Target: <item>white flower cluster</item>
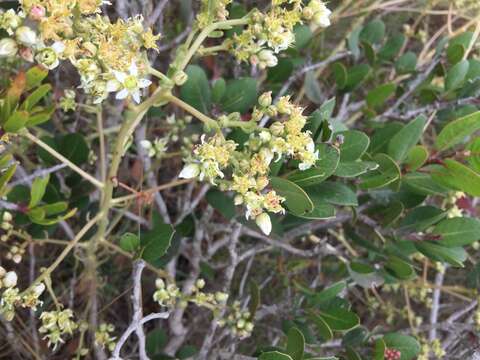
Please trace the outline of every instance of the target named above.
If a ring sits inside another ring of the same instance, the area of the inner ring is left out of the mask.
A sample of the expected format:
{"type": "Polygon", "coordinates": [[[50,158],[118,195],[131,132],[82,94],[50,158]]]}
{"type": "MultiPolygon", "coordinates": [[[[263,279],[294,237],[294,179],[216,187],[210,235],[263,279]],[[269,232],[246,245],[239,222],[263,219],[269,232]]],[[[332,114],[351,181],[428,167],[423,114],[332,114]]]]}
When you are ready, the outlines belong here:
{"type": "Polygon", "coordinates": [[[6,232],[0,236],[0,241],[5,244],[8,248],[6,255],[6,259],[10,260],[17,264],[21,262],[26,249],[18,243],[14,242],[15,243],[7,244],[7,243],[12,237],[14,229],[12,224],[13,218],[11,213],[5,210],[2,216],[2,221],[0,225],[1,229],[6,232]]]}
{"type": "Polygon", "coordinates": [[[0,298],[0,315],[8,321],[14,320],[15,312],[15,307],[20,306],[36,310],[37,307],[43,303],[38,299],[45,290],[45,285],[41,283],[36,284],[23,294],[22,295],[16,286],[18,281],[18,276],[15,271],[7,271],[2,267],[0,265],[0,289],[4,289],[4,290],[0,298]]]}
{"type": "Polygon", "coordinates": [[[235,302],[231,309],[226,305],[229,297],[227,293],[222,292],[208,293],[201,290],[206,286],[204,279],[198,279],[193,286],[190,295],[186,295],[181,292],[176,285],[172,284],[166,285],[162,279],[157,279],[156,284],[157,290],[152,297],[162,306],[174,307],[175,306],[185,307],[190,303],[206,308],[212,311],[214,317],[218,317],[223,313],[228,314],[216,321],[222,326],[227,325],[233,334],[241,338],[248,337],[253,329],[254,325],[251,321],[251,317],[250,313],[241,311],[239,302],[235,302]]]}
{"type": "Polygon", "coordinates": [[[463,211],[462,209],[458,207],[457,203],[458,201],[466,196],[465,193],[461,192],[452,192],[454,193],[450,193],[446,200],[447,200],[448,209],[447,214],[447,218],[462,217],[463,215],[463,211]]]}
{"type": "Polygon", "coordinates": [[[164,155],[167,150],[167,145],[169,141],[168,137],[161,138],[157,138],[152,142],[148,140],[142,140],[140,144],[150,158],[154,158],[154,157],[158,159],[162,157],[162,155],[164,155]]]}
{"type": "Polygon", "coordinates": [[[235,205],[245,204],[247,219],[253,219],[265,234],[270,234],[272,226],[268,212],[275,213],[284,213],[282,203],[284,199],[273,190],[268,190],[270,166],[273,161],[289,158],[299,160],[299,170],[305,170],[313,167],[320,156],[309,131],[302,131],[308,119],[303,115],[303,109],[291,103],[288,96],[280,98],[276,105],[272,104],[271,93],[265,93],[259,97],[259,106],[254,109],[251,122],[253,125],[266,115],[277,118],[268,128],[256,128],[253,132],[241,151],[236,151],[238,144],[231,140],[226,140],[222,134],[218,133],[207,140],[202,136],[202,143],[194,149],[193,156],[189,159],[179,176],[183,178],[194,178],[205,179],[214,184],[220,183],[221,188],[236,192],[235,205]],[[231,173],[231,177],[224,176],[227,169],[231,173]]]}
{"type": "Polygon", "coordinates": [[[42,321],[42,325],[39,330],[40,333],[45,334],[44,339],[48,339],[48,346],[53,346],[53,350],[60,344],[65,342],[62,337],[66,335],[72,335],[74,331],[78,328],[78,324],[73,320],[74,315],[72,310],[68,309],[61,310],[46,312],[48,311],[43,312],[40,316],[40,320],[42,321]]]}
{"type": "Polygon", "coordinates": [[[116,345],[116,337],[115,337],[111,335],[115,330],[115,326],[112,324],[102,323],[98,328],[95,333],[95,343],[101,347],[103,348],[107,348],[109,351],[113,351],[116,345]]]}
{"type": "Polygon", "coordinates": [[[241,304],[237,301],[233,303],[233,305],[230,314],[223,319],[218,321],[219,326],[223,327],[227,326],[232,333],[234,335],[242,339],[250,336],[254,328],[254,324],[251,320],[251,315],[249,311],[242,311],[240,305],[241,304]]]}
{"type": "Polygon", "coordinates": [[[309,21],[312,25],[326,27],[330,25],[330,16],[331,12],[321,0],[311,0],[305,7],[302,0],[273,0],[272,5],[268,12],[264,14],[258,10],[254,10],[250,15],[250,21],[246,29],[232,38],[225,41],[225,45],[239,61],[249,61],[253,64],[263,68],[276,66],[278,62],[277,55],[278,53],[287,49],[295,42],[295,36],[293,30],[296,25],[301,24],[303,20],[309,21]]]}
{"type": "MultiPolygon", "coordinates": [[[[115,92],[117,100],[131,97],[136,103],[140,102],[141,91],[152,83],[143,77],[149,72],[149,66],[144,52],[149,49],[158,49],[156,43],[160,35],[154,35],[151,30],[144,30],[143,18],[139,16],[126,20],[119,20],[112,24],[107,18],[99,15],[101,5],[108,2],[97,0],[58,0],[54,1],[32,0],[23,0],[19,11],[9,10],[0,13],[0,29],[4,29],[11,36],[0,40],[0,59],[13,59],[19,56],[28,62],[36,62],[47,69],[55,69],[62,60],[69,60],[78,70],[81,80],[81,86],[88,94],[93,96],[95,104],[102,102],[110,92],[115,92]]],[[[72,110],[71,100],[68,104],[67,109],[72,110]]]]}

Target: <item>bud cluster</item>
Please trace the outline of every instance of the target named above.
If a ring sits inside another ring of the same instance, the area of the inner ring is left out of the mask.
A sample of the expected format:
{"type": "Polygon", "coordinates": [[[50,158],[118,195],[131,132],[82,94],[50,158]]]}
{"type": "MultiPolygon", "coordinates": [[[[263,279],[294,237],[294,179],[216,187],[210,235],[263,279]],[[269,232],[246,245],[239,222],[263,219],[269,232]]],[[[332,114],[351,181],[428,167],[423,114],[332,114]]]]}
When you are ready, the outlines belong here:
{"type": "Polygon", "coordinates": [[[159,278],[156,282],[157,291],[153,294],[153,299],[161,305],[171,308],[177,306],[185,308],[191,303],[211,310],[215,318],[221,317],[217,322],[222,326],[228,325],[233,334],[242,338],[249,336],[253,328],[250,313],[241,311],[239,302],[235,302],[230,309],[227,305],[229,294],[222,292],[209,293],[201,290],[206,286],[204,279],[198,279],[192,287],[189,295],[182,293],[175,284],[165,284],[164,280],[159,278]],[[222,317],[224,313],[228,314],[222,317]]]}
{"type": "Polygon", "coordinates": [[[225,318],[218,321],[219,326],[224,327],[228,327],[232,334],[240,338],[246,338],[250,336],[254,328],[254,325],[252,321],[250,311],[241,311],[240,303],[237,301],[233,303],[230,312],[225,318]]]}
{"type": "Polygon", "coordinates": [[[21,262],[26,248],[17,242],[15,242],[8,244],[7,243],[12,237],[14,230],[13,224],[12,222],[13,218],[11,213],[7,211],[4,211],[2,217],[2,221],[0,225],[1,229],[5,232],[0,236],[0,241],[5,244],[8,248],[5,258],[12,261],[17,264],[21,262]]]}
{"type": "Polygon", "coordinates": [[[457,191],[459,192],[454,192],[450,193],[446,200],[448,208],[447,212],[447,216],[448,218],[461,217],[463,216],[463,211],[462,209],[458,207],[457,202],[461,199],[465,197],[465,193],[461,192],[457,191]]]}
{"type": "Polygon", "coordinates": [[[0,298],[0,315],[8,321],[14,320],[15,312],[15,307],[20,306],[24,308],[29,308],[35,311],[42,303],[39,299],[45,289],[45,285],[41,283],[36,284],[23,294],[22,295],[17,287],[18,277],[15,271],[7,271],[2,267],[0,265],[0,289],[4,289],[4,290],[0,298]]]}
{"type": "Polygon", "coordinates": [[[116,337],[112,336],[112,334],[115,330],[115,326],[112,324],[102,323],[98,328],[95,333],[95,343],[101,347],[103,348],[107,348],[110,352],[115,348],[116,342],[115,343],[116,337]]]}
{"type": "Polygon", "coordinates": [[[202,180],[206,179],[213,184],[220,182],[221,189],[233,191],[237,194],[235,198],[235,205],[245,204],[246,208],[246,219],[253,219],[265,234],[269,234],[271,230],[271,221],[267,212],[276,213],[284,213],[282,205],[284,198],[278,195],[274,190],[268,189],[270,168],[272,162],[288,158],[299,160],[299,170],[306,170],[313,166],[318,159],[319,155],[309,132],[302,130],[306,124],[307,119],[303,114],[303,109],[293,104],[287,96],[280,98],[276,105],[272,104],[271,93],[265,93],[259,97],[259,106],[255,108],[250,122],[240,122],[241,126],[250,128],[251,123],[253,131],[241,150],[237,150],[238,145],[232,140],[226,140],[222,133],[218,133],[207,140],[202,135],[202,143],[195,148],[191,157],[181,172],[179,176],[183,178],[198,178],[202,180]],[[260,128],[255,124],[266,115],[277,119],[267,128],[260,128]]]}
{"type": "Polygon", "coordinates": [[[276,66],[278,62],[277,55],[280,52],[285,50],[295,42],[294,27],[306,20],[314,26],[326,27],[330,25],[329,17],[331,12],[321,0],[311,0],[306,7],[301,0],[275,0],[267,13],[263,14],[258,10],[254,10],[249,16],[250,21],[246,29],[232,38],[225,41],[225,45],[236,58],[240,61],[250,61],[253,65],[257,65],[261,68],[272,67],[276,66]]]}
{"type": "Polygon", "coordinates": [[[68,309],[61,310],[46,312],[48,311],[43,312],[40,316],[40,320],[42,321],[42,325],[39,330],[40,333],[45,334],[44,339],[48,339],[48,346],[53,346],[53,350],[60,344],[65,342],[63,338],[66,335],[72,335],[74,331],[78,328],[78,324],[73,320],[74,315],[72,310],[68,309]]]}

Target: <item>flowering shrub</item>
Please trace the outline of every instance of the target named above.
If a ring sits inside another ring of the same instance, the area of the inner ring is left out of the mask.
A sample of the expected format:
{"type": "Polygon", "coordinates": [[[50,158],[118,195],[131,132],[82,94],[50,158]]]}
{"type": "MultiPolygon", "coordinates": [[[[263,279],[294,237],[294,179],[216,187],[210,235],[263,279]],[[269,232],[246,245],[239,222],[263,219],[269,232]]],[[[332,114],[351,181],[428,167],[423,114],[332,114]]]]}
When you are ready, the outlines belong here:
{"type": "Polygon", "coordinates": [[[0,298],[1,344],[9,359],[37,358],[112,359],[249,359],[272,360],[334,359],[406,360],[479,356],[472,344],[478,340],[480,312],[478,307],[480,222],[477,218],[480,193],[480,119],[479,8],[473,1],[361,1],[281,0],[242,2],[230,0],[135,1],[69,0],[22,0],[0,4],[0,298]]]}

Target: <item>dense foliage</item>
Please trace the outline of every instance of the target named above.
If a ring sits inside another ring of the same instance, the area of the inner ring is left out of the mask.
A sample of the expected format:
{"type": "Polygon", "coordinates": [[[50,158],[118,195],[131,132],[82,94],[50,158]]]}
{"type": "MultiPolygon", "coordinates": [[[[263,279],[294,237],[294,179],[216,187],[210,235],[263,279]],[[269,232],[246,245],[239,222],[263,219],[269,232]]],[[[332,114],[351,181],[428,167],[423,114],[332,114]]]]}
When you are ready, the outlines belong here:
{"type": "Polygon", "coordinates": [[[0,2],[0,217],[0,359],[222,359],[299,360],[308,359],[381,360],[476,359],[480,354],[480,309],[477,299],[480,280],[478,200],[480,196],[480,61],[479,56],[480,6],[474,1],[410,0],[345,0],[341,1],[301,0],[244,1],[220,0],[116,0],[23,0],[0,2]]]}

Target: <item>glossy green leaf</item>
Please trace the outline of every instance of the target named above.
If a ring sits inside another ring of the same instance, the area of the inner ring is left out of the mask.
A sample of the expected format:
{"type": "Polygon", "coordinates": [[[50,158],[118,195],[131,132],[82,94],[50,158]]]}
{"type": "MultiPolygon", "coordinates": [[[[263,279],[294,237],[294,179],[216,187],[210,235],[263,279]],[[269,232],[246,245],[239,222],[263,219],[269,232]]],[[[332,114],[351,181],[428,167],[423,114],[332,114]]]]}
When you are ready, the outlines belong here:
{"type": "Polygon", "coordinates": [[[415,71],[417,66],[417,57],[415,53],[411,52],[407,52],[399,58],[398,59],[395,63],[395,68],[397,73],[400,74],[407,74],[415,71]]]}
{"type": "Polygon", "coordinates": [[[231,81],[227,83],[226,89],[221,101],[223,111],[229,113],[236,112],[245,113],[257,103],[257,83],[255,79],[251,78],[239,78],[231,81]]]}
{"type": "Polygon", "coordinates": [[[26,110],[26,111],[30,112],[36,104],[40,101],[49,93],[51,89],[51,85],[49,84],[43,84],[33,91],[25,100],[22,105],[22,109],[26,110]]]}
{"type": "Polygon", "coordinates": [[[362,176],[362,181],[359,188],[366,189],[372,189],[384,187],[400,179],[401,175],[400,169],[396,163],[388,155],[384,154],[378,154],[374,157],[374,161],[379,165],[378,168],[362,176]]]}
{"type": "Polygon", "coordinates": [[[328,287],[317,293],[312,297],[312,301],[316,304],[320,304],[325,303],[333,299],[341,292],[346,288],[347,284],[345,281],[340,281],[328,287]]]}
{"type": "Polygon", "coordinates": [[[467,150],[469,153],[468,157],[467,157],[469,165],[473,169],[478,173],[480,173],[480,137],[479,137],[475,139],[467,146],[467,150]]]}
{"type": "Polygon", "coordinates": [[[444,194],[448,192],[448,188],[444,187],[433,180],[430,174],[416,172],[414,173],[406,174],[402,180],[406,185],[409,189],[409,190],[418,194],[427,195],[440,195],[444,194]]]}
{"type": "Polygon", "coordinates": [[[180,91],[181,99],[198,110],[205,114],[209,112],[211,107],[211,92],[208,80],[205,71],[200,67],[196,65],[190,65],[185,69],[188,76],[187,82],[181,87],[180,91]]]}
{"type": "Polygon", "coordinates": [[[386,27],[385,24],[382,20],[376,19],[368,23],[362,30],[359,36],[360,40],[367,42],[371,44],[375,44],[379,43],[384,39],[386,27]]]}
{"type": "Polygon", "coordinates": [[[406,125],[398,132],[394,136],[390,141],[388,147],[388,153],[392,158],[398,162],[402,162],[407,156],[412,148],[417,144],[421,137],[423,133],[427,120],[424,116],[420,116],[410,122],[406,125]]]}
{"type": "Polygon", "coordinates": [[[368,106],[374,109],[381,107],[396,91],[396,85],[393,83],[389,83],[378,86],[374,89],[369,91],[366,99],[368,106]]]}
{"type": "Polygon", "coordinates": [[[384,267],[387,272],[391,275],[398,279],[403,281],[405,280],[409,280],[413,279],[416,275],[415,271],[410,264],[395,256],[391,256],[387,261],[384,267]]]}
{"type": "Polygon", "coordinates": [[[333,63],[332,69],[335,79],[338,88],[341,89],[345,88],[347,81],[348,76],[346,67],[342,64],[342,63],[338,62],[334,64],[333,63]]]}
{"type": "Polygon", "coordinates": [[[306,190],[309,195],[311,199],[315,199],[321,202],[326,202],[337,205],[346,206],[358,206],[358,202],[356,194],[350,187],[337,181],[326,181],[316,185],[311,186],[306,190]]]}
{"type": "Polygon", "coordinates": [[[18,164],[14,164],[10,166],[0,175],[0,196],[3,197],[5,192],[6,187],[8,183],[15,173],[17,165],[18,164]]]}
{"type": "Polygon", "coordinates": [[[27,90],[29,90],[40,85],[43,80],[48,76],[48,70],[43,67],[43,66],[38,65],[29,69],[26,73],[26,80],[27,90]]]}
{"type": "Polygon", "coordinates": [[[304,82],[305,94],[309,100],[316,104],[321,104],[323,99],[323,95],[318,81],[315,75],[315,71],[310,71],[306,73],[304,82]]]}
{"type": "Polygon", "coordinates": [[[213,83],[212,90],[211,95],[212,93],[212,101],[216,103],[219,103],[223,97],[225,93],[226,89],[226,82],[223,78],[219,78],[213,83]]]}
{"type": "Polygon", "coordinates": [[[392,333],[384,336],[383,339],[385,343],[387,348],[399,350],[401,354],[400,360],[411,360],[416,359],[420,352],[421,348],[419,342],[414,338],[410,336],[397,333],[392,333]]]}
{"type": "Polygon", "coordinates": [[[258,359],[261,360],[293,360],[291,356],[281,353],[277,351],[272,351],[270,352],[266,352],[261,354],[258,359]]]}
{"type": "Polygon", "coordinates": [[[132,253],[136,251],[139,248],[140,244],[140,240],[138,236],[132,233],[126,233],[121,236],[120,241],[120,246],[124,251],[132,253]]]}
{"type": "Polygon", "coordinates": [[[441,151],[446,150],[460,143],[467,137],[471,135],[480,129],[480,111],[467,115],[447,124],[438,135],[435,141],[435,147],[441,151]]]}
{"type": "Polygon", "coordinates": [[[215,209],[221,213],[225,218],[230,220],[234,218],[236,214],[235,206],[231,197],[220,191],[216,189],[212,189],[207,192],[206,197],[207,202],[215,209]]]}
{"type": "Polygon", "coordinates": [[[473,196],[480,196],[480,175],[466,166],[452,159],[446,159],[444,162],[444,166],[436,168],[432,173],[432,179],[442,186],[446,186],[469,194],[473,196]]]}
{"type": "Polygon", "coordinates": [[[349,264],[348,269],[350,276],[356,284],[364,288],[370,288],[373,286],[380,286],[384,281],[383,277],[379,275],[375,268],[369,265],[363,263],[357,262],[353,262],[349,264]]]}
{"type": "Polygon", "coordinates": [[[16,133],[23,128],[26,124],[28,120],[29,116],[28,112],[24,111],[15,111],[7,120],[3,126],[3,128],[5,132],[12,133],[16,133]]]}
{"type": "Polygon", "coordinates": [[[35,178],[32,184],[30,195],[30,201],[28,207],[30,208],[34,208],[42,199],[45,194],[46,188],[50,179],[49,175],[42,177],[35,178]]]}
{"type": "Polygon", "coordinates": [[[343,162],[339,163],[337,168],[335,171],[334,175],[340,177],[347,178],[351,178],[359,176],[377,168],[378,168],[378,164],[373,162],[357,161],[352,161],[350,162],[343,162]]]}
{"type": "Polygon", "coordinates": [[[361,157],[369,147],[370,141],[368,137],[365,133],[355,130],[351,130],[342,132],[336,134],[343,137],[343,142],[340,146],[340,161],[343,162],[355,161],[361,157]]]}
{"type": "Polygon", "coordinates": [[[467,254],[462,247],[447,247],[431,241],[420,241],[414,243],[417,250],[430,259],[436,261],[445,262],[457,267],[463,267],[463,263],[467,258],[467,254]]]}
{"type": "Polygon", "coordinates": [[[310,199],[313,201],[314,205],[314,209],[311,211],[307,213],[299,215],[296,216],[298,216],[305,219],[317,220],[321,220],[330,219],[335,217],[336,211],[334,206],[329,204],[320,202],[315,200],[316,199],[310,199]]]}
{"type": "Polygon", "coordinates": [[[445,80],[445,90],[450,91],[454,90],[461,86],[464,82],[469,69],[469,64],[468,60],[462,60],[456,64],[451,68],[449,70],[446,75],[445,80]]]}
{"type": "Polygon", "coordinates": [[[277,177],[273,177],[270,181],[271,186],[278,194],[286,199],[285,204],[289,211],[295,215],[303,215],[311,212],[314,208],[313,202],[311,200],[303,189],[293,182],[282,178],[277,177]]]}
{"type": "Polygon", "coordinates": [[[418,169],[423,166],[428,159],[429,155],[427,148],[423,146],[419,145],[418,145],[411,148],[405,160],[405,165],[408,171],[414,171],[418,169]]]}
{"type": "Polygon", "coordinates": [[[408,213],[399,225],[399,229],[405,231],[409,230],[422,231],[433,225],[444,218],[447,214],[444,210],[430,205],[420,206],[414,209],[408,213]]]}
{"type": "Polygon", "coordinates": [[[58,151],[68,159],[77,165],[85,164],[88,160],[89,152],[89,148],[84,136],[78,133],[72,133],[66,135],[62,137],[58,143],[58,151]]]}
{"type": "Polygon", "coordinates": [[[165,224],[158,213],[154,211],[153,222],[153,226],[152,230],[141,234],[141,244],[143,248],[142,257],[145,261],[151,262],[156,260],[165,255],[169,247],[170,247],[172,238],[175,232],[173,228],[170,224],[165,224]]]}
{"type": "Polygon", "coordinates": [[[405,36],[403,34],[399,33],[389,37],[383,48],[380,51],[378,55],[382,60],[391,60],[395,58],[400,52],[406,40],[405,36]]]}
{"type": "Polygon", "coordinates": [[[327,310],[323,310],[318,313],[333,331],[346,331],[354,328],[359,325],[360,321],[359,317],[353,312],[339,307],[338,307],[327,310]]]}
{"type": "Polygon", "coordinates": [[[480,239],[480,220],[474,218],[460,217],[456,217],[443,220],[434,227],[432,234],[442,236],[438,243],[446,246],[462,246],[469,245],[480,239]]]}
{"type": "Polygon", "coordinates": [[[301,331],[295,327],[291,327],[289,331],[288,330],[286,351],[289,356],[294,360],[301,360],[303,359],[305,344],[305,339],[301,331]]]}
{"type": "Polygon", "coordinates": [[[307,170],[302,171],[298,170],[291,174],[288,179],[300,186],[305,187],[317,184],[322,182],[331,176],[335,171],[338,165],[340,157],[339,150],[326,144],[321,144],[318,146],[319,152],[319,159],[316,163],[315,166],[307,170]]]}
{"type": "Polygon", "coordinates": [[[328,324],[322,317],[312,313],[312,314],[309,315],[309,318],[313,323],[320,336],[324,341],[328,341],[332,339],[334,335],[332,330],[328,324]]]}

